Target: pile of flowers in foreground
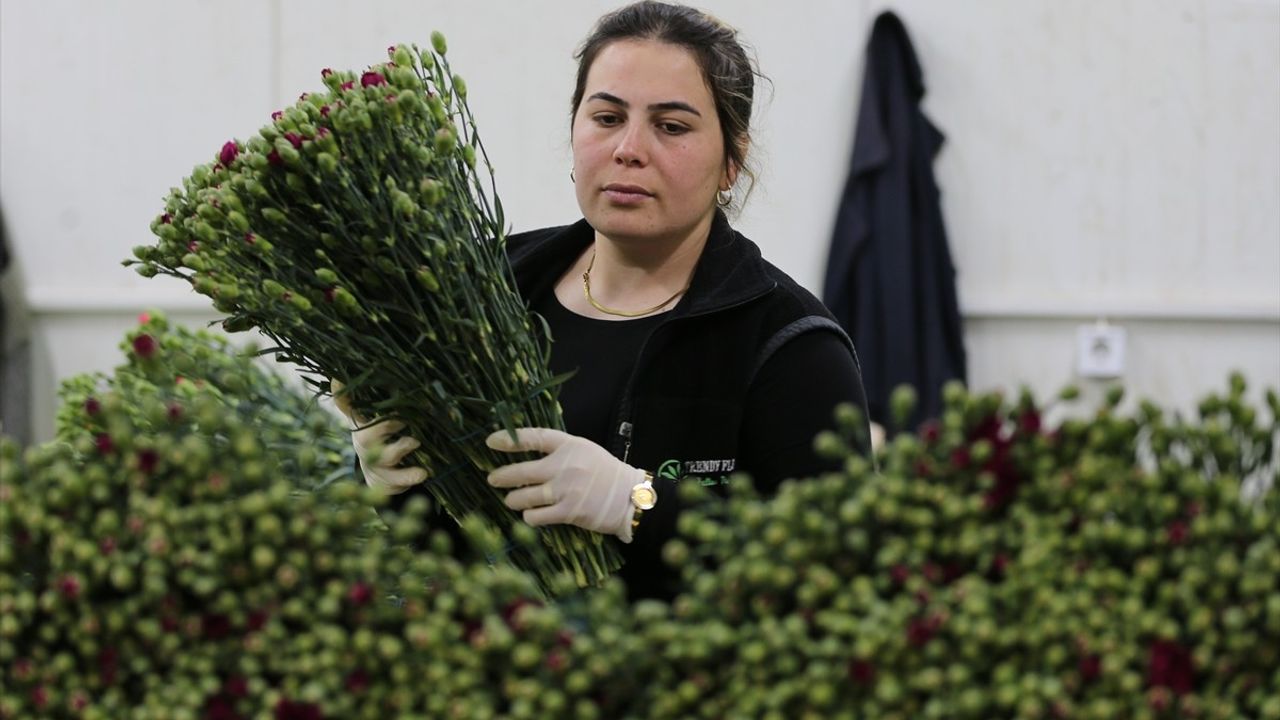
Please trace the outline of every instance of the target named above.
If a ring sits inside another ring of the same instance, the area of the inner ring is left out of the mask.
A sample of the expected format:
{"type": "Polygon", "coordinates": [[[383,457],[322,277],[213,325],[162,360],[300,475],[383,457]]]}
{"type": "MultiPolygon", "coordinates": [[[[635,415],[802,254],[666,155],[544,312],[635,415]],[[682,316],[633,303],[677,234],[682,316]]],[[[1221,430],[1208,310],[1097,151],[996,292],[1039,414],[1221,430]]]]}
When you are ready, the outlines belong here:
{"type": "MultiPolygon", "coordinates": [[[[186,361],[217,345],[197,334],[162,333],[153,323],[130,335],[131,363],[91,388],[68,389],[61,440],[22,451],[8,443],[0,451],[0,718],[862,718],[1280,718],[1280,497],[1275,488],[1280,401],[1271,391],[1264,412],[1246,404],[1242,379],[1203,403],[1194,422],[1168,416],[1148,402],[1131,414],[1118,411],[1118,393],[1091,416],[1047,427],[1036,402],[949,389],[942,419],[892,440],[874,473],[864,458],[847,455],[856,413],[846,407],[815,446],[845,460],[843,472],[786,483],[772,499],[757,498],[744,478],[732,482],[728,499],[712,499],[695,483],[679,489],[696,501],[663,555],[686,572],[685,590],[673,603],[627,602],[617,581],[581,591],[566,573],[549,601],[534,575],[472,559],[424,524],[425,496],[380,517],[381,502],[348,475],[317,483],[340,466],[312,440],[281,441],[305,427],[318,438],[335,431],[274,412],[232,361],[186,361]],[[183,382],[167,382],[173,362],[187,368],[183,382]],[[147,336],[167,352],[147,357],[147,336]]],[[[482,552],[509,541],[479,522],[464,522],[482,552]]],[[[518,542],[537,543],[535,533],[516,530],[518,542]]]]}
{"type": "MultiPolygon", "coordinates": [[[[483,440],[495,430],[527,426],[564,427],[554,389],[565,377],[550,375],[548,330],[520,299],[506,255],[504,220],[467,100],[466,83],[449,69],[444,38],[436,32],[431,49],[401,45],[388,48],[389,59],[360,73],[324,70],[325,91],[306,94],[247,141],[229,140],[211,163],[200,165],[172,191],[152,227],[157,243],[137,247],[129,261],[143,276],[177,276],[213,302],[229,331],[255,328],[274,341],[280,358],[298,365],[314,388],[328,393],[339,380],[360,418],[398,418],[421,444],[409,462],[432,472],[433,481],[405,494],[427,492],[455,519],[475,514],[508,536],[520,519],[485,481],[488,471],[512,459],[489,449],[483,440]]],[[[571,570],[580,585],[592,585],[618,568],[621,560],[613,541],[570,525],[539,529],[540,543],[503,554],[516,567],[536,573],[546,587],[559,569],[571,570]]]]}

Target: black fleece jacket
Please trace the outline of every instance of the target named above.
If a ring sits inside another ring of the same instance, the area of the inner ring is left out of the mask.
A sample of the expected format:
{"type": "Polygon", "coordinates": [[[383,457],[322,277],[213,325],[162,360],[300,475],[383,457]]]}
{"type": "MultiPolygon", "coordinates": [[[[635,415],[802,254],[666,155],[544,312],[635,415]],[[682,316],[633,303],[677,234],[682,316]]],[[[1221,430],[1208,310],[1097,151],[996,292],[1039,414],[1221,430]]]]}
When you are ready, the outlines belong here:
{"type": "MultiPolygon", "coordinates": [[[[831,408],[843,401],[866,407],[854,346],[820,301],[780,270],[762,258],[758,246],[731,228],[723,214],[716,212],[707,244],[694,271],[689,290],[652,330],[616,403],[614,433],[603,445],[628,464],[654,472],[659,499],[656,507],[644,514],[631,544],[621,547],[626,563],[621,573],[632,597],[672,597],[679,575],[661,562],[661,544],[675,536],[680,506],[675,490],[679,482],[699,482],[722,494],[731,472],[747,472],[763,492],[771,493],[783,478],[809,476],[832,468],[808,449],[809,440],[819,431],[832,426],[831,408]],[[750,398],[761,397],[762,385],[830,389],[829,402],[814,402],[768,414],[751,407],[750,398]],[[760,443],[750,440],[772,434],[800,439],[801,449],[786,454],[787,468],[771,465],[760,457],[760,443]],[[820,370],[805,360],[817,356],[827,357],[820,370]],[[802,346],[815,348],[819,354],[790,351],[802,346]],[[839,347],[834,364],[829,351],[833,342],[839,347]]],[[[594,238],[594,231],[584,220],[572,225],[517,234],[508,238],[508,251],[520,293],[532,305],[544,298],[594,238]]]]}

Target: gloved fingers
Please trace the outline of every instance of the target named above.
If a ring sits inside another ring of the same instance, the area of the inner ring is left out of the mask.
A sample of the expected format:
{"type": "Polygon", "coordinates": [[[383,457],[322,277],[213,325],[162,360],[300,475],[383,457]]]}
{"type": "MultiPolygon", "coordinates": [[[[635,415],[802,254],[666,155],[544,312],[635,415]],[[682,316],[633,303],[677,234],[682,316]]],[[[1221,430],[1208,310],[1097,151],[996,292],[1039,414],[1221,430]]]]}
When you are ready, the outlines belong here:
{"type": "Polygon", "coordinates": [[[404,458],[420,446],[420,441],[406,435],[391,443],[384,445],[377,465],[381,467],[393,467],[400,463],[404,458]]]}
{"type": "Polygon", "coordinates": [[[430,476],[426,469],[418,467],[400,468],[385,469],[366,475],[366,482],[371,486],[380,488],[391,494],[397,494],[423,482],[430,476]]]}
{"type": "Polygon", "coordinates": [[[557,502],[552,484],[550,482],[516,488],[508,493],[505,499],[506,506],[512,510],[517,512],[551,505],[557,502]]]}
{"type": "Polygon", "coordinates": [[[547,428],[519,428],[515,430],[517,438],[513,440],[511,434],[504,430],[494,432],[486,438],[486,445],[491,449],[503,452],[514,452],[534,450],[549,454],[575,436],[558,430],[547,428]]]}
{"type": "Polygon", "coordinates": [[[368,422],[354,410],[351,403],[350,396],[344,392],[345,386],[341,381],[334,379],[330,381],[331,392],[335,406],[346,416],[353,426],[359,426],[364,425],[368,422]]]}
{"type": "Polygon", "coordinates": [[[487,478],[490,485],[496,488],[514,488],[545,483],[555,476],[555,468],[557,463],[547,456],[539,459],[505,465],[490,472],[487,478]]]}
{"type": "Polygon", "coordinates": [[[354,431],[355,435],[359,436],[360,440],[367,444],[372,440],[376,440],[380,441],[384,438],[388,437],[404,429],[405,425],[402,421],[391,419],[378,421],[373,424],[354,431]]]}
{"type": "Polygon", "coordinates": [[[565,523],[567,519],[567,512],[561,503],[549,506],[532,508],[523,511],[522,516],[525,522],[531,526],[542,526],[565,523]]]}

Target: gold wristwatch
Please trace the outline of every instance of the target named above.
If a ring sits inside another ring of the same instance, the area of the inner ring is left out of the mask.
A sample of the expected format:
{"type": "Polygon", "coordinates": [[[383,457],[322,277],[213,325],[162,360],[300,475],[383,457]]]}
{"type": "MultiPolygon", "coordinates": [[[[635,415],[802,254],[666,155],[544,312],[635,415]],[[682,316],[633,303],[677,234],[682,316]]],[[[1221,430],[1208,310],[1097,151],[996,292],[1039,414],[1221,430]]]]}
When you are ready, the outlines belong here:
{"type": "Polygon", "coordinates": [[[654,475],[648,471],[642,471],[644,475],[643,480],[635,485],[631,491],[631,499],[634,509],[632,528],[638,527],[641,514],[645,511],[652,509],[656,504],[657,494],[653,484],[654,475]]]}

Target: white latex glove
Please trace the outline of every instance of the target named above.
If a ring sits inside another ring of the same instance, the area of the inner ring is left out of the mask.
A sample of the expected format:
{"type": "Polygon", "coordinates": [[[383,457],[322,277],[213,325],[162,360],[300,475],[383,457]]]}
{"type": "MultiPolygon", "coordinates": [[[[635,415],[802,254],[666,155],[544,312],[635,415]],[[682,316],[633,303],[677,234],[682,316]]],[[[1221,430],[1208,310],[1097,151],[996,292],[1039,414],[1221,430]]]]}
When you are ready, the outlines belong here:
{"type": "Polygon", "coordinates": [[[545,453],[544,457],[501,467],[488,474],[488,481],[493,487],[513,489],[506,496],[506,505],[513,510],[522,512],[524,520],[531,525],[570,524],[600,533],[613,535],[630,544],[634,506],[630,498],[633,487],[644,480],[644,472],[621,461],[593,441],[557,430],[544,428],[521,428],[516,431],[519,440],[514,442],[507,431],[494,432],[485,440],[489,448],[503,452],[539,451],[545,453]]]}
{"type": "Polygon", "coordinates": [[[382,420],[370,425],[367,420],[354,411],[347,396],[342,393],[343,384],[336,380],[331,382],[335,406],[345,415],[353,428],[352,441],[367,485],[390,495],[399,494],[425,481],[430,476],[426,468],[416,467],[398,468],[398,464],[421,444],[416,439],[406,436],[388,444],[387,439],[404,428],[404,422],[382,420]]]}

